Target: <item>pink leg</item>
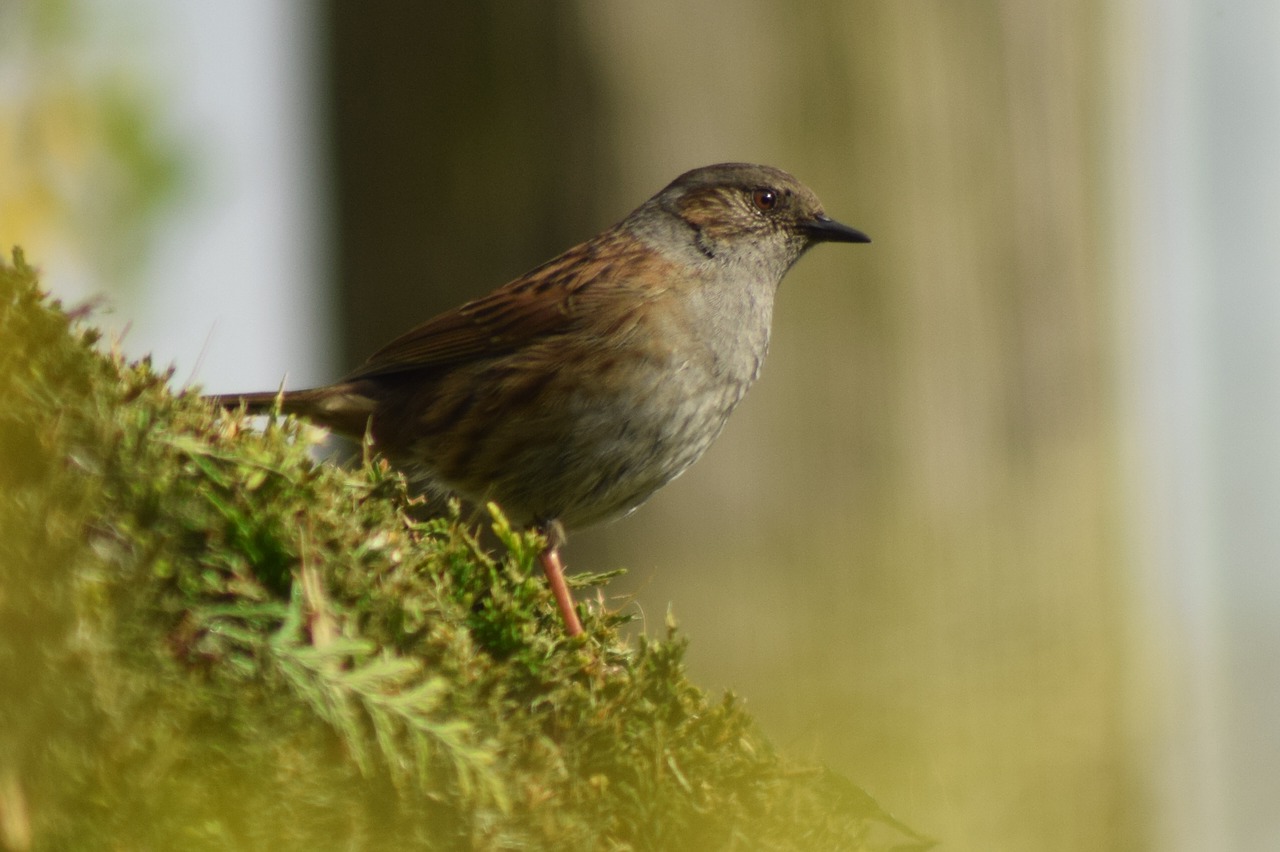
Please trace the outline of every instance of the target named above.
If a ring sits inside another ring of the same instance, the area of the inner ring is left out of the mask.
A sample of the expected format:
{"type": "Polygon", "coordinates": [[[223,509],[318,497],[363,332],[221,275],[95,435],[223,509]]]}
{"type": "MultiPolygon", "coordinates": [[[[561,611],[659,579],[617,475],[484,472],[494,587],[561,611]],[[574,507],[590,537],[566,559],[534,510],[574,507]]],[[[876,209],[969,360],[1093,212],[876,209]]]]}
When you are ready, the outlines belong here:
{"type": "Polygon", "coordinates": [[[575,609],[570,591],[564,579],[558,545],[550,544],[540,553],[539,558],[565,624],[567,634],[571,637],[580,635],[583,631],[575,609]]]}

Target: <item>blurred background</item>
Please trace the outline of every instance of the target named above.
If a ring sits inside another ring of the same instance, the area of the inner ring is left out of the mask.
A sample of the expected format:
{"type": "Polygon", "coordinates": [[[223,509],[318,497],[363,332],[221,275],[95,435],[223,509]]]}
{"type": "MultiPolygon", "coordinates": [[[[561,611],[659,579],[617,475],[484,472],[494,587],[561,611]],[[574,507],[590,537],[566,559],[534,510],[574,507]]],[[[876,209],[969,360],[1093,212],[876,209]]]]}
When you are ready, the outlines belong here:
{"type": "Polygon", "coordinates": [[[1271,0],[1126,2],[783,0],[418,4],[297,0],[0,0],[0,245],[22,244],[52,290],[71,302],[102,295],[125,351],[176,366],[174,383],[230,392],[331,381],[414,322],[487,291],[612,223],[687,168],[732,159],[786,167],[816,190],[833,216],[872,235],[871,246],[817,249],[783,283],[771,357],[760,382],[708,457],[631,518],[574,537],[569,568],[631,571],[609,587],[610,605],[635,611],[657,633],[669,607],[692,642],[689,663],[701,684],[737,691],[784,753],[826,763],[857,781],[897,816],[956,850],[1265,850],[1280,842],[1280,378],[1280,7],[1271,0]]]}

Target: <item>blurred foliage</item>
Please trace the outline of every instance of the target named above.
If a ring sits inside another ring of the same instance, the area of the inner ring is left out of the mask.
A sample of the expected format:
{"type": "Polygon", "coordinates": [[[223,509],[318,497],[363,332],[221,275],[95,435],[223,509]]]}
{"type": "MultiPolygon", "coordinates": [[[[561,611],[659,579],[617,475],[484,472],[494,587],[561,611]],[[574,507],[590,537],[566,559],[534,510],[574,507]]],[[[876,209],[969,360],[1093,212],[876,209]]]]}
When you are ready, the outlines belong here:
{"type": "Polygon", "coordinates": [[[187,169],[183,154],[163,130],[155,83],[130,67],[128,55],[97,49],[95,20],[111,11],[75,0],[20,0],[0,4],[0,245],[22,244],[45,257],[58,249],[89,270],[97,283],[128,284],[144,259],[156,219],[176,196],[187,169]]]}
{"type": "Polygon", "coordinates": [[[97,351],[98,333],[39,294],[33,272],[16,252],[13,264],[0,265],[0,786],[0,848],[365,849],[385,848],[582,849],[921,849],[929,845],[848,781],[820,767],[794,765],[774,752],[732,695],[710,697],[685,678],[681,638],[619,640],[622,616],[585,606],[586,638],[567,639],[536,567],[539,538],[511,530],[492,507],[502,553],[487,553],[457,514],[423,519],[402,478],[374,459],[350,471],[310,460],[315,431],[297,421],[271,419],[260,433],[189,392],[171,393],[165,373],[97,351]]]}

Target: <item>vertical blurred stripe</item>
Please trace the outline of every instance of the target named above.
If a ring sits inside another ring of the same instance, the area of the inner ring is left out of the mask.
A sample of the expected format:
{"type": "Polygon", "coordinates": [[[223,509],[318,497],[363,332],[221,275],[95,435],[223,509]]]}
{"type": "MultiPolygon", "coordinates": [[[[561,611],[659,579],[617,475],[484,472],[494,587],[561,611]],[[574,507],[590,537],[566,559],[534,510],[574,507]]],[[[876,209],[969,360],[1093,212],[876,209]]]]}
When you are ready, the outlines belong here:
{"type": "Polygon", "coordinates": [[[13,191],[44,181],[50,190],[15,225],[0,212],[3,250],[20,241],[56,293],[72,301],[105,293],[107,309],[101,321],[124,334],[122,349],[135,357],[151,352],[159,365],[176,364],[178,382],[200,381],[213,391],[276,386],[287,373],[294,384],[331,377],[331,240],[327,228],[328,175],[320,110],[319,20],[313,3],[295,0],[170,3],[159,0],[115,0],[108,4],[63,0],[8,5],[3,18],[7,48],[0,59],[0,129],[8,129],[0,158],[9,175],[0,182],[0,211],[13,209],[13,191]],[[20,161],[4,163],[16,150],[20,161]]]}
{"type": "Polygon", "coordinates": [[[1118,62],[1131,82],[1119,123],[1116,193],[1127,203],[1117,243],[1123,262],[1126,432],[1141,559],[1130,618],[1145,665],[1138,683],[1148,691],[1132,726],[1145,747],[1159,849],[1271,849],[1280,847],[1280,774],[1280,626],[1280,275],[1280,53],[1280,8],[1269,2],[1216,3],[1181,0],[1171,3],[1141,3],[1127,10],[1118,62]]]}
{"type": "Polygon", "coordinates": [[[154,351],[161,360],[177,359],[179,382],[194,378],[213,392],[277,386],[287,377],[290,386],[303,386],[330,378],[333,370],[333,259],[328,207],[330,182],[323,122],[319,41],[321,21],[312,2],[293,0],[174,3],[148,0],[136,4],[155,29],[154,68],[160,87],[169,94],[168,116],[193,165],[186,197],[165,223],[148,277],[149,299],[137,316],[130,343],[154,351]]]}

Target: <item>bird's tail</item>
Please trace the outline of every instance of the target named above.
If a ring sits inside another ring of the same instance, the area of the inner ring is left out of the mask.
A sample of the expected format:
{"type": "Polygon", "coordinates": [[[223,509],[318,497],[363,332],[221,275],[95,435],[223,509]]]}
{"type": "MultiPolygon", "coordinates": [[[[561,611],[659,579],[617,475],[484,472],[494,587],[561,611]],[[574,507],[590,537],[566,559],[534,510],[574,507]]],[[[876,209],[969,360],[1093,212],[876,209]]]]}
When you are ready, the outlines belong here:
{"type": "Polygon", "coordinates": [[[305,390],[289,391],[236,393],[208,395],[204,398],[217,406],[233,410],[242,408],[250,415],[278,413],[302,416],[342,434],[358,439],[363,437],[375,406],[371,398],[359,392],[353,384],[340,383],[335,385],[305,390]]]}
{"type": "Polygon", "coordinates": [[[256,392],[207,395],[204,398],[216,406],[228,409],[236,409],[243,406],[247,414],[268,414],[278,410],[282,413],[301,413],[298,409],[297,395],[305,392],[283,392],[256,392]]]}

